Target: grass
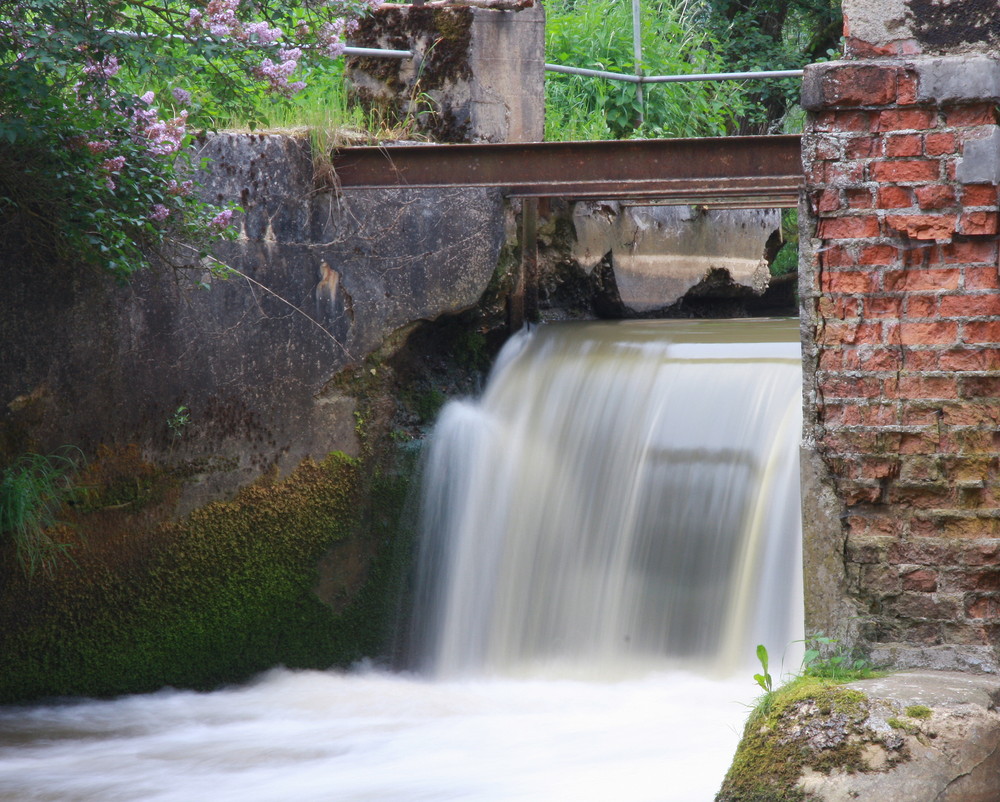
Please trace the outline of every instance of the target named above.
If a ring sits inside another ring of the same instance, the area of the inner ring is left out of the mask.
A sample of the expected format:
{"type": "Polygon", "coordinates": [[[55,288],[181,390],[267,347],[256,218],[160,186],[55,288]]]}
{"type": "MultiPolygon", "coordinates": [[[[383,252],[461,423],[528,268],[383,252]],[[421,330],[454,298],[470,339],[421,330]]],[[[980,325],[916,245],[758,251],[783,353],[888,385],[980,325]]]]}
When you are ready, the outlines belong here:
{"type": "Polygon", "coordinates": [[[47,455],[32,453],[25,454],[4,470],[0,483],[0,532],[13,539],[16,562],[29,578],[40,570],[51,576],[62,559],[70,559],[70,545],[60,540],[58,534],[60,528],[59,511],[74,492],[70,476],[76,471],[78,460],[73,449],[67,448],[58,453],[47,455]]]}

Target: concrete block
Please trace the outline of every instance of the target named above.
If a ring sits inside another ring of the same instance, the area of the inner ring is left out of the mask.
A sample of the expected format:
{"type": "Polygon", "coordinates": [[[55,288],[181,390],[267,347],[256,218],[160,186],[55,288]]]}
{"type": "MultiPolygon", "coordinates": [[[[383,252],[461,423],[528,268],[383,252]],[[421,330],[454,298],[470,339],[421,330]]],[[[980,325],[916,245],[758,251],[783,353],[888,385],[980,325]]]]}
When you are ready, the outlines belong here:
{"type": "Polygon", "coordinates": [[[438,8],[386,5],[364,20],[354,42],[363,47],[411,50],[414,59],[350,58],[347,73],[354,99],[388,117],[387,123],[398,125],[403,134],[424,134],[439,142],[510,142],[541,141],[544,137],[544,10],[539,2],[514,12],[465,7],[438,8]]]}
{"type": "Polygon", "coordinates": [[[1000,102],[1000,60],[987,56],[978,55],[974,56],[949,56],[916,60],[912,66],[919,76],[917,102],[922,103],[1000,102]]]}
{"type": "Polygon", "coordinates": [[[993,130],[987,137],[966,142],[962,158],[957,166],[956,177],[959,182],[967,184],[1000,184],[1000,127],[992,126],[993,130]]]}

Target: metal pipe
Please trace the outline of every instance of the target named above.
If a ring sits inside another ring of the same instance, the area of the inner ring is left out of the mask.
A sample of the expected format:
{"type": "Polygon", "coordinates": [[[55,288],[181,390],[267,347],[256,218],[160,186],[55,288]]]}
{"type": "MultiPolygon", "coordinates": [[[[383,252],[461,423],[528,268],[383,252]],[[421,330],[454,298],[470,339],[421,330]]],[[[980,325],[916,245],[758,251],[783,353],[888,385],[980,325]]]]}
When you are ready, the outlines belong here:
{"type": "Polygon", "coordinates": [[[769,71],[691,74],[660,76],[639,76],[551,64],[546,63],[545,67],[546,71],[565,74],[602,78],[640,84],[654,83],[705,81],[740,80],[773,79],[802,77],[804,70],[769,71]]]}
{"type": "Polygon", "coordinates": [[[578,75],[590,77],[600,77],[612,80],[616,80],[633,83],[640,83],[642,79],[638,76],[581,68],[549,64],[545,64],[546,71],[572,75],[578,75]]]}
{"type": "Polygon", "coordinates": [[[415,57],[411,50],[394,50],[371,48],[353,47],[347,46],[343,51],[345,55],[381,58],[395,58],[402,59],[415,57]]]}
{"type": "MultiPolygon", "coordinates": [[[[633,32],[634,74],[641,79],[643,72],[641,64],[642,60],[641,27],[641,0],[632,0],[633,32]]],[[[642,80],[636,86],[636,98],[639,108],[639,115],[638,122],[640,126],[644,121],[644,104],[642,86],[642,80]]]]}

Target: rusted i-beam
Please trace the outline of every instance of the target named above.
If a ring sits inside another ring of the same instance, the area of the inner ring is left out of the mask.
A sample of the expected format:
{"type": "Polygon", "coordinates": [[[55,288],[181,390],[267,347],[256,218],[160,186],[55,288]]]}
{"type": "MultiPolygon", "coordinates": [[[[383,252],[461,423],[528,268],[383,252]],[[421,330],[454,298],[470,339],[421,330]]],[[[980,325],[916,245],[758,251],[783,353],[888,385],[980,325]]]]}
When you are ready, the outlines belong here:
{"type": "Polygon", "coordinates": [[[643,200],[716,206],[757,206],[788,207],[796,205],[803,176],[798,135],[648,140],[493,144],[415,145],[346,148],[333,153],[333,165],[341,188],[480,186],[501,188],[508,196],[643,200]]]}

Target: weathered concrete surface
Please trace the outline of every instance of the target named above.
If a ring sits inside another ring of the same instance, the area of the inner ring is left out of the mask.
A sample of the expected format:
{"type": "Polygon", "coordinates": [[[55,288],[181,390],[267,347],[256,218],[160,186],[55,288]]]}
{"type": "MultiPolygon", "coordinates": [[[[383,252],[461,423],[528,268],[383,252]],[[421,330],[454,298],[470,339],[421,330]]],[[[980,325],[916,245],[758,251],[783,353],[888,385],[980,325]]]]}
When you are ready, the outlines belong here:
{"type": "Polygon", "coordinates": [[[573,255],[583,270],[589,273],[610,253],[617,287],[622,303],[631,311],[639,314],[670,307],[714,271],[725,271],[734,282],[759,295],[766,290],[770,276],[764,250],[768,240],[780,227],[780,212],[776,210],[702,210],[688,206],[624,206],[616,202],[580,202],[575,205],[573,216],[576,238],[573,255]]]}
{"type": "Polygon", "coordinates": [[[283,474],[306,456],[320,458],[332,450],[357,450],[353,401],[329,385],[333,375],[375,350],[389,334],[409,324],[475,305],[493,275],[503,236],[502,198],[489,190],[352,192],[341,198],[316,187],[307,144],[282,136],[220,135],[203,144],[203,153],[214,160],[205,188],[214,201],[242,206],[240,239],[217,248],[219,257],[242,274],[222,282],[204,272],[147,272],[124,289],[95,274],[54,269],[51,276],[32,273],[14,264],[5,266],[0,294],[0,335],[5,343],[0,374],[0,444],[11,453],[29,449],[46,453],[70,443],[92,456],[99,444],[137,443],[145,453],[187,463],[203,476],[188,491],[182,510],[231,491],[274,467],[283,474]],[[175,438],[167,423],[180,405],[187,406],[190,421],[175,438]],[[211,280],[211,290],[195,289],[196,279],[211,280]]]}
{"type": "Polygon", "coordinates": [[[438,142],[510,142],[541,141],[544,136],[544,10],[539,2],[522,10],[509,11],[464,7],[434,9],[401,5],[385,5],[363,21],[353,41],[358,46],[412,50],[416,58],[403,60],[350,58],[347,73],[354,97],[364,105],[387,112],[391,123],[399,123],[414,133],[426,133],[438,142]]]}
{"type": "Polygon", "coordinates": [[[860,55],[906,55],[920,52],[931,53],[995,50],[1000,46],[1000,23],[995,0],[842,0],[848,53],[860,55]]]}
{"type": "Polygon", "coordinates": [[[903,672],[884,678],[851,683],[848,687],[863,691],[872,702],[868,724],[873,731],[885,733],[889,744],[908,756],[887,771],[878,770],[887,760],[886,746],[873,746],[865,753],[872,771],[845,773],[837,770],[828,775],[813,771],[806,774],[799,783],[801,788],[823,802],[853,802],[860,799],[882,802],[995,802],[1000,796],[1000,678],[951,672],[903,672]],[[894,735],[902,741],[897,747],[892,739],[894,735]]]}

